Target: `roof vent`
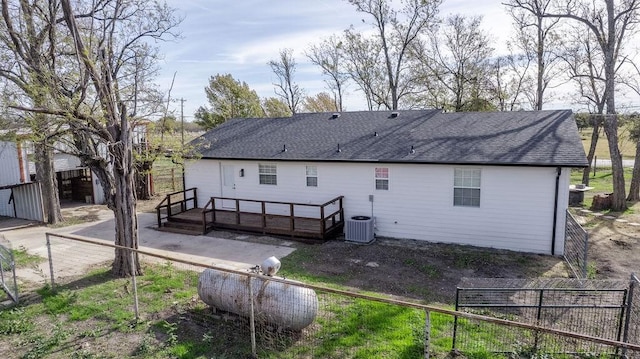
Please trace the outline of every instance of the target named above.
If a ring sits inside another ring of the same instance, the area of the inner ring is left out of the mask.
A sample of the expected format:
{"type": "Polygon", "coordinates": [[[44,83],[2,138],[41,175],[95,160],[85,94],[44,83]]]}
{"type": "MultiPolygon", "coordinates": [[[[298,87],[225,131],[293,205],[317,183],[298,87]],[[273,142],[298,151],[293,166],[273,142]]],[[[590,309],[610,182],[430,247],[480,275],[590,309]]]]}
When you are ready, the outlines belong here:
{"type": "Polygon", "coordinates": [[[340,117],[340,113],[333,113],[331,117],[332,119],[336,119],[336,118],[340,117]]]}
{"type": "Polygon", "coordinates": [[[378,137],[378,132],[376,132],[378,131],[374,132],[374,137],[378,137]]]}
{"type": "Polygon", "coordinates": [[[399,112],[393,111],[395,112],[392,112],[390,116],[391,118],[395,118],[399,116],[399,112]]]}
{"type": "Polygon", "coordinates": [[[288,151],[285,143],[283,146],[282,152],[287,152],[288,151]]]}
{"type": "Polygon", "coordinates": [[[415,150],[413,144],[410,149],[409,154],[415,154],[415,150]]]}
{"type": "Polygon", "coordinates": [[[342,152],[341,147],[340,149],[340,144],[338,143],[337,147],[337,151],[335,151],[339,153],[342,152]]]}

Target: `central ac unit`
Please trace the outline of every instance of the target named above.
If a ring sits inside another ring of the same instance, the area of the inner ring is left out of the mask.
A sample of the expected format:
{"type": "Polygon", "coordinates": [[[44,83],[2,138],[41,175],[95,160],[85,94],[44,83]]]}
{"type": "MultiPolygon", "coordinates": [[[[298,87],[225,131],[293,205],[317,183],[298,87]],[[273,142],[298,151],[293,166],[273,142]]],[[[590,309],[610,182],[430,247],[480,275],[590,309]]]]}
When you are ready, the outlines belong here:
{"type": "Polygon", "coordinates": [[[367,216],[354,216],[346,220],[345,237],[346,240],[349,241],[361,243],[371,243],[374,239],[374,218],[367,216]]]}

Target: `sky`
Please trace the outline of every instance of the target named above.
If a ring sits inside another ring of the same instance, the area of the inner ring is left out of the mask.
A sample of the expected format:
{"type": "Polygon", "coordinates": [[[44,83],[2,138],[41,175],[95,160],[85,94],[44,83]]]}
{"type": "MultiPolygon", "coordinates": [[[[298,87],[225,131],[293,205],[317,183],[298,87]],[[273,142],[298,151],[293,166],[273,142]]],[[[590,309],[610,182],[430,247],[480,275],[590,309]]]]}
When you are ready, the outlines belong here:
{"type": "MultiPolygon", "coordinates": [[[[165,56],[160,63],[161,71],[157,81],[162,91],[167,92],[175,75],[171,99],[185,99],[183,112],[185,121],[191,121],[197,108],[208,104],[204,90],[211,76],[229,73],[236,79],[247,83],[261,98],[275,96],[273,84],[276,79],[267,63],[277,58],[280,49],[291,48],[295,59],[298,64],[295,80],[310,95],[326,90],[320,69],[310,63],[303,53],[310,46],[333,34],[338,34],[353,25],[358,29],[366,30],[371,28],[361,20],[368,19],[345,0],[166,0],[169,5],[177,10],[177,14],[184,18],[178,29],[182,36],[180,40],[160,43],[160,52],[165,56]]],[[[511,20],[500,0],[445,0],[440,8],[440,15],[458,14],[483,16],[483,28],[491,34],[494,46],[500,52],[500,46],[511,31],[511,20]]],[[[362,96],[352,84],[347,90],[345,105],[347,110],[366,110],[366,104],[362,96]]],[[[169,108],[180,119],[180,101],[173,101],[169,108]]]]}

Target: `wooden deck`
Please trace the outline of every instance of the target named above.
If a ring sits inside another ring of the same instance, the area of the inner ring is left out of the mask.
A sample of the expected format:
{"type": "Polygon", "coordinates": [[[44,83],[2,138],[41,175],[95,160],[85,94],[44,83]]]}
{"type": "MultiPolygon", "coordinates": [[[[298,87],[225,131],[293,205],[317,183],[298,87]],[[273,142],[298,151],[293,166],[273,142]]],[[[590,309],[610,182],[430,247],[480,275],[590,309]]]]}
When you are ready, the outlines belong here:
{"type": "MultiPolygon", "coordinates": [[[[323,204],[308,204],[216,197],[212,197],[204,208],[192,207],[174,201],[168,200],[166,204],[157,206],[159,228],[172,227],[177,231],[191,230],[195,234],[205,233],[213,229],[225,229],[285,236],[292,238],[323,239],[334,237],[342,233],[344,226],[343,197],[339,196],[323,204]],[[294,214],[306,212],[306,216],[294,214]],[[309,216],[312,213],[316,215],[309,216]]],[[[185,201],[193,199],[184,195],[185,201]]]]}

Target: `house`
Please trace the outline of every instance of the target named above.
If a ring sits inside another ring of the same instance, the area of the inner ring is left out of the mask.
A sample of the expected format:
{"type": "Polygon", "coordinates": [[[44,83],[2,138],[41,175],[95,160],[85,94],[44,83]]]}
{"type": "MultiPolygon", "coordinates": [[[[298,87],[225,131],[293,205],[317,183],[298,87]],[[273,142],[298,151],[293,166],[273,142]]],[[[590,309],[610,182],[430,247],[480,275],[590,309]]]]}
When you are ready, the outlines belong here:
{"type": "MultiPolygon", "coordinates": [[[[0,216],[4,216],[41,221],[45,218],[42,200],[41,188],[35,180],[36,174],[35,164],[32,158],[34,156],[32,144],[21,135],[14,141],[0,141],[0,216]]],[[[56,174],[58,185],[58,192],[61,203],[72,202],[104,204],[104,197],[102,187],[99,181],[87,167],[83,167],[78,157],[65,153],[64,143],[57,143],[53,154],[54,170],[56,174]]]]}
{"type": "Polygon", "coordinates": [[[42,196],[38,185],[31,182],[28,170],[28,154],[26,150],[19,141],[0,141],[0,216],[14,217],[40,221],[43,221],[44,217],[42,206],[42,196]]]}
{"type": "Polygon", "coordinates": [[[341,195],[345,219],[363,215],[375,218],[375,235],[380,236],[498,248],[527,252],[561,255],[564,249],[566,210],[568,206],[570,168],[588,166],[573,115],[569,110],[478,113],[446,113],[436,110],[324,113],[302,113],[288,118],[232,119],[191,142],[197,155],[186,164],[186,188],[197,188],[197,202],[206,204],[211,197],[234,198],[275,202],[320,203],[341,195]]]}

